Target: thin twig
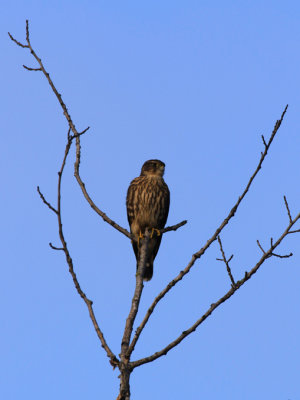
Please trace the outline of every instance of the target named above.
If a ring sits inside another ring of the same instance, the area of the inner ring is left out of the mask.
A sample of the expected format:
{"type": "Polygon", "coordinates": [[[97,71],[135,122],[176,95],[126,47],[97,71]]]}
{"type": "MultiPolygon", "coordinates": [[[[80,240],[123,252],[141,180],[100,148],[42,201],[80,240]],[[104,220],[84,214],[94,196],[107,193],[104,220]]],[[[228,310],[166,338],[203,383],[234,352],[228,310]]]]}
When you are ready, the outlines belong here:
{"type": "Polygon", "coordinates": [[[188,273],[195,263],[197,259],[204,255],[207,250],[210,246],[217,238],[224,228],[235,214],[240,204],[246,195],[249,190],[252,183],[262,166],[264,160],[272,143],[277,132],[282,122],[288,107],[288,104],[284,110],[282,114],[280,119],[276,121],[276,122],[269,140],[265,147],[265,151],[261,153],[261,156],[257,166],[254,172],[250,178],[244,190],[231,210],[227,216],[219,226],[215,232],[202,248],[197,252],[193,255],[190,261],[186,267],[162,290],[154,300],[151,305],[147,311],[145,316],[141,323],[137,329],[134,337],[130,346],[130,350],[133,351],[136,343],[141,333],[158,303],[170,290],[173,287],[188,273]]]}
{"type": "Polygon", "coordinates": [[[175,225],[171,226],[165,228],[160,230],[161,235],[162,234],[170,231],[175,231],[179,228],[183,226],[187,223],[187,220],[185,220],[175,225]]]}
{"type": "Polygon", "coordinates": [[[29,46],[30,43],[29,34],[29,22],[30,21],[26,20],[26,40],[29,46]]]}
{"type": "Polygon", "coordinates": [[[258,246],[263,253],[265,254],[265,252],[260,243],[258,239],[257,241],[256,241],[258,246]]]}
{"type": "Polygon", "coordinates": [[[130,239],[132,239],[131,234],[124,228],[119,225],[114,221],[107,216],[103,211],[98,208],[89,195],[81,178],[79,172],[81,156],[81,150],[80,139],[77,132],[72,129],[73,133],[76,138],[76,159],[74,165],[74,175],[80,187],[85,198],[93,210],[100,216],[101,216],[104,221],[108,223],[120,232],[130,239]]]}
{"type": "Polygon", "coordinates": [[[272,252],[272,256],[274,256],[280,258],[288,258],[294,255],[292,254],[294,253],[292,253],[285,255],[281,255],[273,253],[272,252]]]}
{"type": "Polygon", "coordinates": [[[72,139],[73,139],[77,137],[81,136],[87,132],[90,128],[89,126],[81,132],[76,135],[73,135],[69,137],[72,139]]]}
{"type": "MultiPolygon", "coordinates": [[[[273,253],[273,249],[275,248],[273,243],[273,239],[271,236],[270,243],[270,247],[271,251],[268,256],[269,257],[276,256],[274,257],[283,258],[288,258],[292,256],[293,255],[292,253],[285,255],[281,255],[273,253]]],[[[266,253],[264,249],[262,247],[258,239],[257,242],[257,243],[259,247],[263,253],[264,254],[266,253]]],[[[291,232],[286,233],[288,234],[291,232]]],[[[296,233],[296,232],[297,231],[293,232],[296,233]]]]}
{"type": "Polygon", "coordinates": [[[292,221],[292,217],[290,211],[288,203],[285,194],[284,196],[284,200],[288,215],[290,223],[292,221]]]}
{"type": "Polygon", "coordinates": [[[42,71],[41,68],[34,68],[28,67],[25,65],[23,65],[24,68],[29,71],[42,71]]]}
{"type": "Polygon", "coordinates": [[[261,135],[262,140],[265,147],[267,147],[266,141],[265,140],[264,135],[261,135]]]}
{"type": "Polygon", "coordinates": [[[260,267],[273,253],[273,249],[277,248],[282,241],[288,234],[290,229],[300,218],[300,212],[290,223],[275,243],[274,242],[273,248],[270,247],[262,256],[253,268],[248,272],[246,270],[244,278],[236,282],[236,286],[231,288],[226,294],[217,301],[211,305],[205,314],[199,319],[189,328],[183,332],[180,336],[164,348],[150,356],[131,362],[132,369],[142,365],[151,362],[164,355],[165,355],[172,349],[176,346],[185,338],[190,334],[196,330],[200,324],[204,322],[213,312],[217,308],[223,303],[229,299],[237,290],[257,272],[260,267]]]}
{"type": "Polygon", "coordinates": [[[222,255],[222,259],[218,259],[219,261],[223,261],[224,262],[226,266],[227,272],[231,281],[233,287],[237,286],[236,285],[230,268],[229,263],[233,257],[233,254],[227,261],[223,248],[220,236],[217,237],[220,248],[221,253],[222,255]]]}
{"type": "Polygon", "coordinates": [[[47,205],[50,210],[51,210],[56,214],[59,212],[46,200],[44,196],[41,192],[39,186],[37,186],[37,190],[41,198],[44,203],[45,204],[47,205]]]}
{"type": "Polygon", "coordinates": [[[300,229],[296,230],[294,230],[287,232],[290,234],[296,233],[300,232],[300,229]]]}
{"type": "Polygon", "coordinates": [[[52,248],[54,250],[60,251],[64,251],[64,248],[62,247],[58,247],[54,246],[50,241],[49,245],[51,249],[52,248]]]}
{"type": "Polygon", "coordinates": [[[17,44],[19,46],[23,48],[27,48],[30,46],[26,45],[25,45],[16,40],[8,31],[8,34],[11,40],[17,44]]]}

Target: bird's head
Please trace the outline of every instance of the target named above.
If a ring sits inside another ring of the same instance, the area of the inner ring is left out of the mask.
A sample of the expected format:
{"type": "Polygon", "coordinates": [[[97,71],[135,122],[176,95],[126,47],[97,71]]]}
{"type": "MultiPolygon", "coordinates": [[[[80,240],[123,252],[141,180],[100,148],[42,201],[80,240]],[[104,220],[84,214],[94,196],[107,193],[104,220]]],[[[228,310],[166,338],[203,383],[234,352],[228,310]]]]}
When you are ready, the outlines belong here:
{"type": "Polygon", "coordinates": [[[153,176],[162,177],[164,173],[165,168],[165,164],[162,161],[153,159],[155,160],[149,160],[144,163],[141,170],[141,176],[153,176]]]}

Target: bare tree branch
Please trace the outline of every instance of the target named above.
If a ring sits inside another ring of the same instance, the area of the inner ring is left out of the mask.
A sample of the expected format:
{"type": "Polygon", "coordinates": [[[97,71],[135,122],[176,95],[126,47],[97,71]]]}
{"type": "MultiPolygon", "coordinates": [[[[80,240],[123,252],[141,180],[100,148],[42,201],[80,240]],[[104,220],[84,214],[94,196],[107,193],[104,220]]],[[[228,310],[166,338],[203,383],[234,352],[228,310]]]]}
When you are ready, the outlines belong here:
{"type": "MultiPolygon", "coordinates": [[[[265,252],[260,243],[258,239],[257,241],[256,241],[258,246],[262,252],[264,255],[265,253],[265,252]]],[[[272,246],[272,243],[271,244],[272,246]]]]}
{"type": "Polygon", "coordinates": [[[50,210],[51,210],[56,214],[58,214],[58,211],[46,200],[44,196],[41,192],[39,186],[37,186],[37,190],[41,198],[44,203],[45,204],[47,205],[50,210]]]}
{"type": "Polygon", "coordinates": [[[103,220],[130,239],[131,239],[131,234],[124,228],[119,225],[114,221],[108,217],[105,213],[98,208],[89,195],[85,187],[85,185],[80,176],[79,169],[80,168],[81,152],[80,138],[79,138],[78,134],[74,133],[76,136],[76,160],[74,166],[74,175],[80,187],[85,198],[91,207],[98,215],[102,217],[103,220]]]}
{"type": "Polygon", "coordinates": [[[8,31],[8,34],[11,40],[17,44],[19,46],[23,48],[29,48],[29,46],[27,45],[25,45],[16,40],[8,31]]]}
{"type": "Polygon", "coordinates": [[[244,190],[231,210],[227,216],[219,226],[215,232],[202,248],[197,252],[193,255],[190,261],[186,267],[163,289],[155,299],[147,311],[145,316],[141,323],[137,329],[134,337],[130,346],[130,351],[132,352],[141,333],[158,303],[170,290],[173,287],[188,273],[195,263],[195,261],[205,254],[205,253],[210,246],[217,238],[224,228],[235,214],[241,202],[248,192],[253,181],[260,169],[277,132],[282,122],[288,107],[288,104],[284,110],[282,114],[280,119],[276,121],[275,125],[269,140],[268,143],[266,143],[264,152],[262,152],[259,162],[254,172],[250,178],[244,190]]]}
{"type": "Polygon", "coordinates": [[[88,127],[81,132],[76,135],[70,136],[71,139],[81,136],[87,132],[90,128],[91,127],[88,127]]]}
{"type": "Polygon", "coordinates": [[[90,317],[92,321],[97,334],[102,346],[106,352],[108,357],[110,358],[110,362],[113,367],[117,366],[119,363],[119,361],[115,355],[111,350],[108,345],[100,328],[95,317],[92,305],[93,303],[86,295],[82,290],[77,279],[77,277],[74,270],[72,258],[71,257],[64,236],[62,227],[61,212],[61,181],[66,159],[67,158],[72,141],[70,138],[67,143],[63,160],[61,168],[58,174],[59,175],[58,182],[58,214],[59,234],[64,250],[67,262],[69,266],[69,271],[73,279],[74,284],[80,297],[84,300],[88,308],[90,317]]]}
{"type": "Polygon", "coordinates": [[[119,365],[119,361],[113,352],[112,352],[107,343],[95,317],[92,304],[93,303],[86,295],[82,290],[78,281],[76,274],[74,270],[73,262],[64,236],[63,229],[61,211],[61,189],[62,177],[66,161],[72,142],[74,138],[69,135],[70,131],[68,133],[68,138],[62,163],[60,170],[58,173],[57,200],[57,211],[46,201],[44,197],[41,193],[38,186],[38,191],[43,201],[50,209],[56,213],[58,220],[59,235],[62,246],[61,248],[52,245],[52,243],[49,243],[50,247],[55,250],[62,250],[65,254],[66,260],[69,267],[69,271],[71,275],[76,289],[81,298],[83,299],[88,309],[90,317],[92,321],[94,327],[102,346],[106,352],[111,364],[114,368],[119,365]]]}
{"type": "Polygon", "coordinates": [[[187,223],[187,220],[185,220],[175,225],[171,226],[165,228],[160,230],[161,235],[162,234],[170,231],[175,231],[179,228],[183,226],[187,223]]]}
{"type": "Polygon", "coordinates": [[[142,241],[139,260],[137,273],[136,274],[136,285],[134,294],[132,300],[131,308],[129,314],[127,318],[124,332],[122,340],[122,345],[121,352],[127,356],[127,352],[132,331],[135,318],[137,313],[140,300],[143,288],[143,278],[146,266],[146,258],[148,247],[149,240],[150,236],[150,231],[146,228],[142,241]]]}
{"type": "Polygon", "coordinates": [[[28,67],[25,65],[23,65],[24,69],[28,70],[29,71],[42,71],[41,68],[34,68],[28,67]]]}
{"type": "Polygon", "coordinates": [[[292,217],[290,211],[288,203],[285,194],[284,196],[284,200],[288,215],[290,223],[292,221],[292,217]]]}
{"type": "Polygon", "coordinates": [[[64,251],[64,248],[62,247],[58,247],[54,246],[50,241],[49,245],[51,249],[58,251],[64,251]]]}
{"type": "Polygon", "coordinates": [[[118,398],[122,400],[130,399],[130,391],[129,380],[130,374],[132,370],[130,359],[129,345],[135,319],[137,314],[142,293],[144,285],[143,282],[143,277],[145,273],[146,264],[149,240],[150,238],[150,230],[146,229],[141,242],[140,252],[138,262],[138,267],[136,275],[136,284],[134,294],[132,300],[131,307],[128,316],[126,320],[125,327],[121,344],[121,350],[120,357],[121,361],[119,367],[121,373],[120,380],[120,394],[118,398]]]}
{"type": "Polygon", "coordinates": [[[292,254],[294,253],[290,253],[286,255],[281,255],[273,253],[272,252],[272,256],[274,256],[280,258],[288,258],[294,255],[292,254]]]}
{"type": "Polygon", "coordinates": [[[217,237],[220,248],[221,253],[222,255],[222,259],[216,259],[224,262],[226,266],[227,272],[231,281],[233,287],[237,286],[236,285],[230,268],[229,263],[233,257],[233,254],[227,261],[223,248],[220,236],[217,237]]]}
{"type": "Polygon", "coordinates": [[[40,68],[47,80],[51,88],[59,102],[69,126],[71,129],[76,139],[76,160],[74,166],[74,174],[77,181],[82,191],[84,196],[92,208],[98,215],[102,217],[104,221],[108,223],[120,232],[122,233],[130,239],[131,239],[130,233],[124,228],[123,228],[111,219],[102,211],[97,207],[87,192],[85,185],[82,180],[79,173],[80,159],[80,135],[84,133],[88,128],[84,131],[80,133],[78,132],[65,104],[60,93],[57,90],[49,74],[46,70],[41,60],[36,53],[32,47],[29,36],[29,23],[26,19],[26,37],[27,45],[23,45],[12,37],[12,36],[9,32],[9,36],[15,43],[24,48],[28,48],[33,56],[39,64],[40,68]]]}
{"type": "MultiPolygon", "coordinates": [[[[294,255],[291,253],[286,255],[282,255],[276,254],[272,252],[270,253],[269,253],[268,257],[270,257],[274,256],[280,258],[288,258],[294,255]]],[[[264,250],[259,241],[258,239],[257,242],[257,243],[260,249],[263,253],[264,254],[266,254],[265,250],[264,250]]],[[[273,242],[273,238],[271,238],[270,241],[271,245],[270,249],[273,250],[274,248],[273,242]]],[[[287,232],[287,234],[288,234],[292,233],[291,231],[287,232]]],[[[297,231],[293,231],[293,234],[294,233],[298,232],[297,231]]]]}
{"type": "Polygon", "coordinates": [[[233,287],[222,297],[219,300],[212,304],[205,314],[199,319],[189,328],[185,331],[183,331],[181,335],[167,346],[161,350],[148,357],[143,358],[139,360],[131,362],[132,368],[135,368],[139,366],[153,361],[162,356],[167,354],[170,350],[176,346],[185,338],[190,334],[196,330],[201,323],[205,321],[207,317],[211,315],[213,311],[226,301],[247,281],[253,276],[264,262],[273,254],[273,250],[279,246],[282,241],[290,232],[291,227],[300,219],[300,212],[290,223],[272,247],[269,248],[262,256],[255,266],[248,272],[246,270],[244,278],[236,282],[235,288],[233,287]]]}

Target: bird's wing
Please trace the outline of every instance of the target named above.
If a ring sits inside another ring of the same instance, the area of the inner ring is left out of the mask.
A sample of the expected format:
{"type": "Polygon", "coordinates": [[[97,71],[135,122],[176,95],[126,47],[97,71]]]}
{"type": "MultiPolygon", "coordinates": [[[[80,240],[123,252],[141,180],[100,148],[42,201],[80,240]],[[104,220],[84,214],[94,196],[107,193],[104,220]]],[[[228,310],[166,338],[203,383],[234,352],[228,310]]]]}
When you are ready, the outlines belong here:
{"type": "Polygon", "coordinates": [[[133,223],[134,219],[138,212],[138,208],[139,204],[135,199],[137,194],[140,177],[137,177],[131,182],[127,192],[126,202],[127,212],[127,216],[130,227],[131,227],[132,223],[133,223]]]}

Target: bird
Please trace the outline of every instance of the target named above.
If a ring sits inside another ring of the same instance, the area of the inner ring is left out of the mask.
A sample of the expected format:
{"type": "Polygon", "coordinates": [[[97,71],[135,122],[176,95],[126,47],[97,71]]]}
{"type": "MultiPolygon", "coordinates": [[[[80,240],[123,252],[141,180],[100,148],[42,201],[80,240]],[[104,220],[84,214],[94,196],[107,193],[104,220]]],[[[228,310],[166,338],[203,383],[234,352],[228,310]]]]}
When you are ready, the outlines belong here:
{"type": "Polygon", "coordinates": [[[164,228],[167,220],[170,202],[170,194],[169,189],[163,178],[165,169],[165,165],[161,160],[153,159],[145,162],[142,167],[140,175],[131,181],[127,192],[126,203],[128,220],[132,237],[132,246],[135,254],[138,270],[141,240],[147,228],[152,229],[151,234],[149,239],[145,270],[143,278],[144,281],[150,281],[153,275],[153,263],[160,246],[162,236],[159,231],[164,228]]]}

